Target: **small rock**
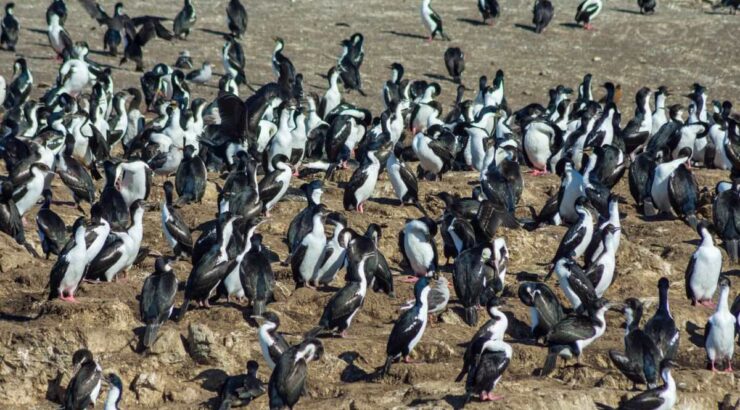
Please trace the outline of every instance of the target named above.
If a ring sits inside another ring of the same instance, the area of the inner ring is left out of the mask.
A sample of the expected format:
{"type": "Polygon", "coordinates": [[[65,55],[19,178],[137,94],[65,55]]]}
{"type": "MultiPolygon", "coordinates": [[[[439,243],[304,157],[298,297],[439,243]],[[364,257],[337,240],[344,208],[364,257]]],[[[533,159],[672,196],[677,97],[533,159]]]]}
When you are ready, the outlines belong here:
{"type": "Polygon", "coordinates": [[[169,395],[174,402],[189,403],[194,403],[199,401],[198,392],[194,389],[190,387],[187,387],[183,389],[176,389],[171,391],[169,395]]]}
{"type": "Polygon", "coordinates": [[[599,62],[603,59],[602,58],[598,56],[594,56],[593,59],[594,62],[599,62]]]}
{"type": "Polygon", "coordinates": [[[180,362],[184,360],[187,355],[181,339],[181,335],[176,329],[164,327],[166,328],[160,329],[158,337],[150,348],[149,351],[150,354],[156,356],[158,361],[168,364],[180,362]]]}
{"type": "Polygon", "coordinates": [[[157,374],[152,372],[153,373],[141,373],[137,375],[132,383],[131,388],[140,404],[147,406],[156,406],[162,403],[163,399],[163,394],[165,385],[161,377],[157,374]]]}
{"type": "Polygon", "coordinates": [[[220,364],[222,360],[223,356],[221,349],[217,342],[217,339],[212,330],[203,324],[197,324],[191,323],[188,328],[188,335],[187,340],[189,352],[194,361],[200,364],[220,364]]]}

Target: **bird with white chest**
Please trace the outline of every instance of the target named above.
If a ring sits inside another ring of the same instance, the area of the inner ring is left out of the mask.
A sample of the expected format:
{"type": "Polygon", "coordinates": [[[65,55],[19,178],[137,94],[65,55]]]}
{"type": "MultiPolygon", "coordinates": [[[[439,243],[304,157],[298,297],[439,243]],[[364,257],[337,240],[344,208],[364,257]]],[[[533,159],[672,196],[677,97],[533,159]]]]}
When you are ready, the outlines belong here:
{"type": "Polygon", "coordinates": [[[734,352],[736,319],[730,311],[728,303],[728,297],[730,289],[730,280],[724,276],[719,279],[720,292],[719,301],[716,311],[709,319],[705,328],[704,341],[707,354],[713,372],[717,370],[715,366],[717,362],[726,362],[725,372],[733,372],[732,363],[732,359],[734,352]]]}
{"type": "Polygon", "coordinates": [[[685,274],[686,294],[688,299],[692,300],[692,305],[699,304],[703,306],[712,307],[714,306],[712,299],[716,290],[722,266],[722,255],[720,249],[714,245],[712,236],[708,229],[707,224],[703,222],[696,228],[701,238],[701,242],[689,261],[685,274]]]}

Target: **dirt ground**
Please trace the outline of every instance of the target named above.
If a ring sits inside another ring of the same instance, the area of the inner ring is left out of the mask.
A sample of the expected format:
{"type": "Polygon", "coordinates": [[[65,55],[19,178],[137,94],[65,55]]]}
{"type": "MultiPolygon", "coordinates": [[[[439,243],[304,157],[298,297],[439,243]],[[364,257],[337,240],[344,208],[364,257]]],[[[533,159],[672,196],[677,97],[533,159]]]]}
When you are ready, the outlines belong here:
{"type": "MultiPolygon", "coordinates": [[[[707,5],[694,1],[659,2],[655,16],[640,16],[633,1],[607,1],[592,33],[571,26],[577,0],[557,1],[555,19],[542,36],[530,31],[531,2],[518,0],[502,1],[503,16],[492,26],[481,25],[475,1],[436,1],[433,6],[442,15],[453,42],[424,43],[417,0],[279,1],[248,1],[249,30],[243,42],[247,57],[247,78],[256,85],[273,80],[270,59],[275,35],[286,39],[286,53],[305,77],[307,91],[322,94],[327,82],[322,77],[336,61],[340,40],[359,30],[366,38],[363,83],[368,96],[345,95],[346,100],[380,113],[381,103],[379,92],[393,62],[402,62],[409,78],[439,81],[443,89],[441,100],[447,110],[454,96],[454,86],[445,76],[442,54],[449,45],[462,46],[467,59],[463,82],[475,88],[479,74],[491,77],[499,67],[506,72],[506,97],[513,108],[535,101],[545,103],[548,89],[562,83],[575,88],[585,72],[592,72],[595,84],[611,81],[622,84],[624,96],[621,106],[626,121],[632,113],[634,92],[641,87],[665,85],[677,94],[668,101],[687,103],[683,96],[695,81],[706,86],[710,99],[740,100],[739,50],[740,17],[716,13],[707,5]]],[[[137,297],[143,280],[153,269],[153,256],[131,270],[126,281],[82,286],[78,304],[45,301],[52,260],[33,259],[5,236],[0,243],[0,408],[55,409],[59,388],[68,382],[72,353],[83,345],[91,349],[105,370],[119,373],[125,385],[121,408],[199,409],[215,406],[218,389],[225,376],[242,372],[247,359],[256,359],[262,366],[258,374],[266,381],[270,372],[261,357],[254,323],[245,320],[243,306],[222,303],[208,310],[191,310],[181,323],[167,322],[150,356],[143,357],[133,351],[139,322],[137,297]],[[190,353],[196,334],[208,353],[194,360],[190,353]]],[[[462,364],[463,346],[476,331],[459,319],[454,298],[439,324],[427,330],[413,356],[417,364],[395,364],[389,376],[377,382],[365,378],[384,362],[386,341],[400,304],[412,296],[411,287],[396,280],[397,298],[371,293],[345,339],[325,338],[325,359],[311,364],[307,394],[298,404],[299,408],[459,408],[465,385],[453,382],[462,364]]],[[[549,379],[534,376],[547,355],[543,347],[520,342],[515,336],[530,321],[526,310],[516,296],[517,277],[526,272],[542,275],[566,228],[546,226],[534,232],[502,230],[512,255],[503,310],[512,314],[508,339],[514,350],[512,363],[496,391],[506,399],[493,404],[471,403],[471,408],[590,409],[598,402],[615,405],[632,385],[609,363],[608,349],[622,349],[623,318],[614,312],[607,315],[607,333],[581,355],[585,368],[559,368],[549,379]]],[[[637,215],[624,178],[615,191],[629,200],[621,205],[623,233],[617,266],[618,278],[606,295],[613,302],[637,296],[646,303],[646,315],[652,315],[657,301],[657,279],[664,275],[671,279],[670,306],[682,333],[675,377],[679,385],[677,409],[712,409],[726,392],[738,396],[736,375],[708,372],[700,336],[711,310],[691,307],[684,295],[683,273],[699,236],[678,220],[645,221],[637,215]]],[[[189,49],[197,65],[204,59],[215,63],[220,73],[225,0],[193,0],[200,20],[187,42],[155,40],[144,49],[147,68],[158,62],[174,63],[180,50],[189,49]]],[[[27,58],[36,80],[35,98],[55,80],[57,67],[45,33],[44,13],[48,0],[16,1],[16,13],[23,27],[17,53],[27,58]]],[[[317,322],[330,292],[302,289],[294,293],[289,270],[274,263],[279,280],[278,302],[268,307],[281,315],[282,329],[294,342],[317,322]]],[[[421,216],[415,208],[397,208],[389,181],[383,176],[364,214],[347,214],[351,226],[362,231],[372,221],[384,224],[381,248],[396,272],[401,258],[395,240],[406,219],[421,216]]],[[[475,173],[453,173],[442,182],[423,182],[420,187],[423,204],[438,216],[443,204],[434,195],[442,190],[468,196],[475,173]]],[[[282,241],[291,218],[305,204],[288,200],[277,206],[269,223],[260,228],[269,246],[283,258],[288,250],[282,241]]],[[[74,41],[85,39],[95,51],[101,46],[103,30],[87,16],[77,2],[70,0],[67,27],[74,41]]],[[[526,177],[521,205],[539,208],[558,185],[556,177],[526,177]]],[[[146,213],[143,245],[157,252],[168,252],[157,211],[146,213]]],[[[183,209],[186,220],[193,227],[213,217],[217,205],[213,184],[203,202],[183,209]]],[[[128,2],[128,15],[176,15],[181,2],[128,2]]],[[[140,84],[131,64],[119,68],[116,59],[94,53],[92,59],[113,66],[116,89],[140,84]]],[[[341,189],[331,182],[326,187],[325,202],[332,210],[341,210],[341,189]]],[[[697,170],[699,184],[710,187],[727,176],[725,172],[697,170]]],[[[9,81],[14,54],[0,51],[0,73],[9,81]]],[[[53,207],[69,225],[79,216],[77,210],[64,206],[53,207]]],[[[194,87],[195,96],[214,97],[216,79],[208,86],[194,87]]],[[[178,279],[185,281],[192,266],[186,261],[175,264],[178,279]]],[[[57,178],[54,183],[55,198],[68,201],[71,196],[57,178]]],[[[157,204],[163,197],[159,180],[149,201],[157,204]]],[[[25,234],[39,249],[38,238],[31,222],[25,234]]],[[[736,267],[725,262],[723,269],[738,284],[736,267]]],[[[263,396],[253,406],[265,409],[268,399],[263,396]]],[[[106,10],[112,10],[113,1],[103,1],[106,10]]],[[[711,219],[711,208],[702,213],[711,219]]]]}

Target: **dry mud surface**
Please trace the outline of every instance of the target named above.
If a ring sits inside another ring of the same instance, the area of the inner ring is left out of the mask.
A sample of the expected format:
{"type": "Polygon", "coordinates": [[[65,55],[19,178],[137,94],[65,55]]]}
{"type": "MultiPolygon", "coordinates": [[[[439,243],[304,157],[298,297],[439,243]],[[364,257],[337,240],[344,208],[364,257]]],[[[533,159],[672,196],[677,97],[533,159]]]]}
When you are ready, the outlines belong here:
{"type": "MultiPolygon", "coordinates": [[[[570,27],[577,0],[557,1],[555,19],[541,37],[530,31],[531,2],[518,0],[502,0],[503,15],[492,27],[479,25],[475,1],[435,1],[435,9],[442,14],[453,42],[425,44],[416,0],[334,0],[261,1],[249,0],[249,34],[243,42],[247,56],[247,77],[255,85],[273,80],[269,61],[275,35],[286,39],[286,53],[305,76],[307,91],[322,93],[326,83],[322,77],[336,60],[339,40],[358,30],[366,35],[366,59],[362,69],[367,98],[352,93],[345,99],[380,113],[379,91],[393,61],[403,62],[409,78],[438,80],[443,88],[442,102],[446,108],[454,97],[454,87],[445,77],[442,54],[450,44],[463,47],[468,62],[463,82],[474,87],[478,76],[502,68],[507,74],[507,99],[512,107],[546,99],[548,88],[560,83],[575,87],[585,72],[592,72],[597,84],[609,80],[623,85],[622,112],[629,119],[634,93],[639,87],[664,85],[683,95],[695,81],[707,86],[710,99],[740,100],[739,17],[715,13],[708,5],[693,1],[659,2],[657,15],[641,17],[632,1],[607,1],[593,33],[570,27]]],[[[222,303],[208,310],[192,310],[181,323],[166,323],[152,355],[144,358],[133,351],[138,326],[138,295],[142,281],[153,270],[153,256],[133,268],[125,281],[83,286],[78,295],[80,303],[46,302],[46,285],[53,260],[33,259],[4,235],[0,246],[0,408],[56,409],[57,384],[67,385],[72,352],[85,345],[92,350],[104,368],[119,373],[125,386],[121,408],[211,409],[224,376],[242,371],[248,358],[261,362],[260,376],[266,381],[270,374],[260,355],[254,324],[245,320],[242,306],[222,303]],[[197,363],[189,353],[193,336],[199,336],[207,352],[197,363]]],[[[367,382],[364,377],[384,363],[386,339],[400,303],[411,297],[411,286],[397,281],[397,299],[371,293],[345,339],[327,338],[325,359],[311,364],[307,394],[299,403],[298,408],[458,408],[465,386],[452,382],[462,364],[463,346],[476,331],[459,320],[454,299],[438,325],[428,329],[413,356],[418,363],[394,365],[390,375],[381,381],[367,382]]],[[[682,333],[676,378],[679,385],[678,409],[712,409],[726,392],[738,396],[736,375],[706,371],[704,349],[695,343],[711,311],[692,307],[684,297],[683,272],[697,242],[697,233],[676,219],[646,222],[637,215],[624,178],[615,190],[625,198],[622,243],[618,256],[618,278],[606,296],[615,302],[634,295],[646,301],[646,315],[652,315],[657,299],[656,281],[663,275],[671,279],[670,304],[682,333]]],[[[493,404],[471,403],[471,408],[559,409],[594,408],[594,402],[616,404],[632,385],[609,363],[608,349],[622,349],[623,319],[616,313],[607,313],[607,334],[585,351],[582,368],[561,368],[545,380],[534,375],[545,359],[545,349],[507,336],[514,349],[512,363],[496,391],[506,399],[493,404]]],[[[534,232],[502,230],[512,255],[503,310],[511,313],[511,334],[530,319],[516,295],[517,275],[523,272],[542,274],[566,228],[547,226],[534,232]]],[[[210,60],[220,68],[220,53],[226,0],[194,0],[200,19],[188,42],[167,43],[157,39],[144,50],[148,68],[160,60],[173,64],[180,49],[189,49],[195,61],[210,60]]],[[[17,52],[28,59],[36,80],[35,98],[54,81],[57,67],[46,37],[43,16],[48,0],[16,1],[23,29],[17,52]]],[[[395,206],[390,182],[383,176],[364,214],[348,214],[350,226],[362,231],[371,221],[383,224],[382,250],[400,276],[396,236],[406,219],[421,216],[415,208],[395,206]]],[[[279,301],[269,307],[281,315],[283,330],[293,342],[317,322],[330,293],[305,289],[294,292],[288,269],[273,265],[280,278],[279,301]]],[[[423,182],[420,186],[422,202],[436,216],[442,212],[442,203],[434,195],[442,190],[468,196],[475,173],[452,173],[442,182],[423,182]]],[[[260,228],[271,248],[283,258],[287,250],[283,240],[289,221],[304,203],[286,201],[277,206],[269,223],[260,228]]],[[[67,28],[74,40],[87,40],[95,51],[101,46],[103,30],[72,0],[67,28]]],[[[522,203],[539,209],[559,185],[556,177],[526,177],[522,203]]],[[[143,245],[164,254],[169,251],[161,231],[159,212],[146,213],[143,245]]],[[[216,207],[213,183],[205,200],[182,211],[191,227],[212,218],[216,207]]],[[[128,14],[175,15],[181,3],[128,1],[128,14]]],[[[99,62],[113,65],[116,88],[138,85],[138,75],[109,56],[92,55],[99,62]]],[[[331,209],[341,210],[341,190],[336,183],[327,183],[325,201],[331,209]]],[[[697,170],[699,185],[711,187],[727,173],[697,170]]],[[[9,79],[14,54],[0,51],[0,73],[9,79]]],[[[68,225],[79,215],[73,208],[54,206],[68,225]]],[[[186,261],[174,265],[179,279],[185,282],[191,267],[186,261]]],[[[194,87],[195,95],[213,98],[216,79],[208,87],[194,87]]],[[[69,200],[69,193],[56,179],[53,190],[57,199],[69,200]]],[[[149,200],[156,204],[163,198],[160,179],[149,200]]],[[[725,262],[723,269],[738,284],[735,267],[725,262]]],[[[253,406],[268,407],[264,395],[253,406]]],[[[38,244],[30,224],[26,235],[38,244]]],[[[683,96],[668,100],[685,103],[683,96]]],[[[103,1],[107,11],[114,2],[103,1]]]]}

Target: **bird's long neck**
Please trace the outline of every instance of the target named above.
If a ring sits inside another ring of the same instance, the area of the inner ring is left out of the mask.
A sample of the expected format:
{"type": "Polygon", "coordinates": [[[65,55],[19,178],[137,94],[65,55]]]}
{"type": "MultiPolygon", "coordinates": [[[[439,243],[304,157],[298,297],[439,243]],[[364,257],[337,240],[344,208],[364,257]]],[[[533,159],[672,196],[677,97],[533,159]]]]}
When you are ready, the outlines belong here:
{"type": "Polygon", "coordinates": [[[111,386],[106,399],[104,406],[104,410],[117,410],[117,403],[122,392],[116,386],[111,386]]]}
{"type": "Polygon", "coordinates": [[[729,287],[724,285],[721,289],[719,298],[719,302],[717,306],[717,312],[729,312],[728,301],[729,291],[729,287]]]}

